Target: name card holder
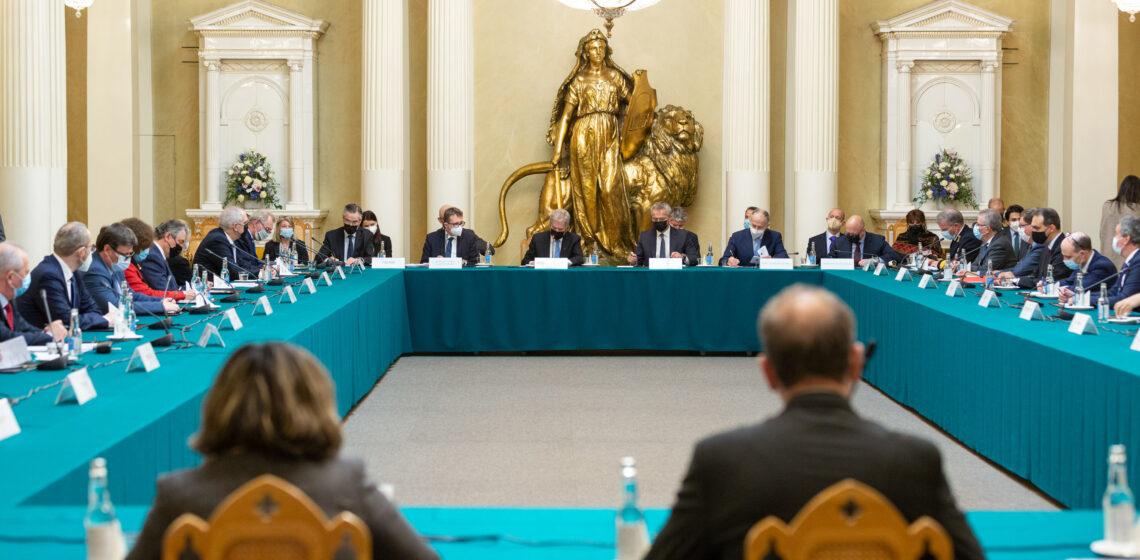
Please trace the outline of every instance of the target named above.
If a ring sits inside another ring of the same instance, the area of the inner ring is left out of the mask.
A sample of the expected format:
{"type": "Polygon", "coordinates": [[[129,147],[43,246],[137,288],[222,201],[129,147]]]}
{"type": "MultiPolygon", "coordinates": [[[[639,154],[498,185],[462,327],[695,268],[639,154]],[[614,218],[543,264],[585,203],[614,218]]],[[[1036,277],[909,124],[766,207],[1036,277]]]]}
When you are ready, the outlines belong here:
{"type": "Polygon", "coordinates": [[[952,280],[945,294],[948,297],[964,297],[964,293],[959,280],[952,280]]]}
{"type": "Polygon", "coordinates": [[[406,262],[405,258],[372,258],[372,269],[406,269],[406,262]]]}
{"type": "Polygon", "coordinates": [[[335,274],[342,280],[346,279],[346,276],[342,266],[337,266],[335,270],[335,274]]]}
{"type": "Polygon", "coordinates": [[[654,257],[649,259],[649,270],[681,270],[683,267],[682,258],[658,258],[654,257]]]}
{"type": "Polygon", "coordinates": [[[759,268],[762,270],[793,270],[794,267],[792,258],[765,258],[760,259],[759,268]]]}
{"type": "Polygon", "coordinates": [[[17,367],[31,360],[31,355],[27,345],[26,340],[23,336],[16,336],[11,339],[0,343],[0,368],[12,368],[17,367]]]}
{"type": "Polygon", "coordinates": [[[1033,321],[1037,320],[1042,321],[1045,319],[1039,304],[1035,301],[1030,300],[1026,300],[1022,309],[1019,315],[1020,319],[1029,321],[1033,321]]]}
{"type": "Polygon", "coordinates": [[[988,308],[989,307],[1001,307],[996,297],[996,292],[987,289],[983,293],[978,303],[979,306],[988,308]]]}
{"type": "Polygon", "coordinates": [[[20,428],[7,398],[2,398],[0,401],[0,441],[20,433],[20,428]]]}
{"type": "Polygon", "coordinates": [[[931,274],[923,274],[918,284],[918,288],[923,289],[933,289],[937,287],[937,283],[934,278],[931,274]]]}
{"type": "Polygon", "coordinates": [[[82,405],[97,396],[96,392],[88,374],[87,367],[70,373],[66,377],[55,402],[56,405],[73,403],[78,405],[82,405]]]}
{"type": "Polygon", "coordinates": [[[252,315],[254,316],[263,315],[272,315],[273,310],[267,296],[263,295],[256,301],[252,315]]]}
{"type": "Polygon", "coordinates": [[[291,304],[296,303],[296,295],[292,287],[293,286],[285,286],[280,298],[279,299],[279,304],[291,304]]]}
{"type": "Polygon", "coordinates": [[[904,268],[900,268],[898,272],[895,277],[895,281],[902,282],[908,282],[912,281],[912,276],[909,269],[904,268]]]}
{"type": "Polygon", "coordinates": [[[464,265],[464,259],[460,258],[444,257],[434,257],[429,258],[428,267],[430,270],[441,269],[445,270],[452,269],[462,269],[464,265]]]}
{"type": "Polygon", "coordinates": [[[1090,315],[1083,313],[1075,313],[1069,324],[1068,332],[1080,335],[1095,335],[1099,334],[1094,322],[1090,315]]]}
{"type": "Polygon", "coordinates": [[[205,348],[215,344],[220,347],[225,348],[225,343],[223,337],[216,327],[212,324],[207,323],[197,343],[197,346],[205,348]]]}
{"type": "Polygon", "coordinates": [[[1130,346],[1131,350],[1140,352],[1140,331],[1137,332],[1130,346]]]}
{"type": "Polygon", "coordinates": [[[886,270],[886,263],[878,263],[876,266],[873,275],[877,276],[883,275],[886,270]]]}
{"type": "Polygon", "coordinates": [[[854,261],[850,258],[824,258],[820,260],[820,264],[821,270],[854,270],[854,261]]]}
{"type": "Polygon", "coordinates": [[[315,284],[311,278],[305,278],[302,283],[302,288],[301,293],[306,294],[316,294],[315,284]]]}
{"type": "Polygon", "coordinates": [[[567,270],[569,267],[569,259],[565,258],[535,258],[534,263],[534,268],[537,270],[567,270]]]}
{"type": "Polygon", "coordinates": [[[136,347],[125,370],[129,372],[141,370],[148,373],[158,368],[160,364],[150,343],[148,342],[136,347]]]}
{"type": "Polygon", "coordinates": [[[225,311],[223,317],[218,326],[218,330],[223,330],[228,329],[236,331],[241,329],[243,325],[234,308],[230,308],[225,311]]]}
{"type": "Polygon", "coordinates": [[[863,264],[861,267],[862,271],[866,272],[870,271],[870,269],[872,262],[871,260],[867,259],[863,264]]]}
{"type": "Polygon", "coordinates": [[[331,287],[332,285],[332,280],[327,271],[322,272],[320,277],[320,281],[325,283],[326,286],[331,287]]]}

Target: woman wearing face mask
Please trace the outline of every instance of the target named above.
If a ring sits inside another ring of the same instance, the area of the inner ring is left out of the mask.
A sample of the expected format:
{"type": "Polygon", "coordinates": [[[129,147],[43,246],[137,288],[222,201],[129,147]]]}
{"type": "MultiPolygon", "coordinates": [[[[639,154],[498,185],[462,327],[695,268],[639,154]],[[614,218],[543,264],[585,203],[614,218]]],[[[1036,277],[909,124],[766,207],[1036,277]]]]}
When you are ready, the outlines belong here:
{"type": "Polygon", "coordinates": [[[377,256],[382,254],[389,257],[392,257],[392,242],[390,237],[382,234],[379,229],[377,216],[372,210],[365,210],[362,215],[362,222],[361,227],[372,232],[373,236],[373,240],[372,255],[377,256]]]}
{"type": "Polygon", "coordinates": [[[904,256],[918,251],[919,244],[935,258],[943,259],[943,251],[938,236],[926,229],[926,218],[924,212],[919,209],[913,209],[906,214],[905,219],[908,227],[906,232],[899,234],[891,247],[904,256]]]}
{"type": "Polygon", "coordinates": [[[1121,183],[1116,197],[1105,202],[1102,209],[1102,215],[1100,225],[1100,253],[1110,258],[1114,265],[1119,268],[1123,262],[1122,257],[1113,251],[1113,242],[1117,225],[1124,216],[1140,216],[1140,178],[1134,175],[1129,175],[1121,183]]]}
{"type": "Polygon", "coordinates": [[[150,297],[165,298],[177,301],[193,299],[195,294],[193,290],[185,291],[178,290],[185,285],[180,285],[173,276],[170,281],[169,290],[157,290],[150,287],[142,274],[141,265],[149,255],[149,251],[159,250],[154,245],[154,229],[148,224],[136,218],[128,218],[119,222],[134,233],[135,239],[134,255],[123,271],[124,276],[132,292],[150,297]]]}
{"type": "Polygon", "coordinates": [[[310,262],[307,248],[301,241],[297,240],[293,222],[291,218],[283,217],[277,221],[271,240],[267,242],[264,248],[264,257],[271,262],[281,256],[282,247],[287,247],[293,254],[297,265],[306,265],[310,262]]]}

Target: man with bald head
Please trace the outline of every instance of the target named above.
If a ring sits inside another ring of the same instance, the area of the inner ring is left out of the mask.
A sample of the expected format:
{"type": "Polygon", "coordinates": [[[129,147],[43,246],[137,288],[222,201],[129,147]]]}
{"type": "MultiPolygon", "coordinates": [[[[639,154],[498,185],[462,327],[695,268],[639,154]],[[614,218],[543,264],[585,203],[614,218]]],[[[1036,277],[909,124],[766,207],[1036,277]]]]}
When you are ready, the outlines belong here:
{"type": "Polygon", "coordinates": [[[846,221],[844,236],[840,237],[833,246],[829,254],[830,258],[852,258],[856,266],[862,266],[868,261],[873,261],[877,260],[886,262],[902,260],[902,256],[892,249],[883,236],[866,231],[863,218],[858,215],[854,215],[846,221]]]}
{"type": "MultiPolygon", "coordinates": [[[[829,211],[826,220],[826,231],[811,238],[805,250],[813,249],[817,258],[821,258],[829,255],[835,244],[843,235],[842,229],[846,219],[845,212],[839,208],[834,208],[829,211]]],[[[803,254],[808,255],[810,251],[803,254]]]]}
{"type": "Polygon", "coordinates": [[[86,289],[83,274],[90,265],[94,254],[90,232],[84,224],[79,222],[70,222],[59,228],[53,243],[53,253],[45,257],[30,274],[31,278],[27,292],[16,300],[20,314],[35,328],[45,328],[50,322],[40,292],[44,292],[52,321],[60,320],[65,327],[70,327],[70,309],[78,309],[81,330],[104,329],[113,326],[114,316],[107,308],[100,310],[86,289]]]}
{"type": "Polygon", "coordinates": [[[758,357],[759,367],[769,387],[785,402],[783,412],[765,422],[715,435],[698,442],[670,517],[645,560],[683,559],[688,560],[741,558],[745,534],[758,521],[772,515],[789,524],[799,510],[819,492],[849,477],[875,489],[889,499],[909,522],[929,515],[951,535],[956,559],[983,558],[982,551],[962,512],[957,508],[943,471],[939,451],[933,444],[913,436],[892,432],[857,415],[848,401],[860,379],[866,357],[864,345],[855,341],[856,325],[852,310],[834,295],[820,288],[794,284],[769,300],[760,313],[758,329],[764,352],[758,357]]]}
{"type": "Polygon", "coordinates": [[[16,298],[24,293],[30,284],[29,261],[23,249],[13,243],[0,243],[0,341],[5,341],[19,336],[23,337],[28,345],[44,345],[57,340],[62,341],[66,334],[61,321],[57,319],[51,325],[41,328],[32,327],[17,310],[15,304],[16,298]]]}
{"type": "Polygon", "coordinates": [[[1062,303],[1070,303],[1074,296],[1076,288],[1076,278],[1078,273],[1083,274],[1082,287],[1087,290],[1091,290],[1090,305],[1095,306],[1099,296],[1099,284],[1117,272],[1116,266],[1110,259],[1093,249],[1091,237],[1083,232],[1073,232],[1061,241],[1061,252],[1063,256],[1063,264],[1073,272],[1059,284],[1059,298],[1062,303]]]}

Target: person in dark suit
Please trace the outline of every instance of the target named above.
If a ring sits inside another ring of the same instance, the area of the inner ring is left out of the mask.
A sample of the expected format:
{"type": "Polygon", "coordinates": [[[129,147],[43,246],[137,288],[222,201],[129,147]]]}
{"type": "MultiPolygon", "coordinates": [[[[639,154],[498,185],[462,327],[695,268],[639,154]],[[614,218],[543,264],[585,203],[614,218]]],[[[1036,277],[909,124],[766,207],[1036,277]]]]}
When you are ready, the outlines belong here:
{"type": "Polygon", "coordinates": [[[577,234],[568,231],[570,218],[569,212],[563,209],[556,209],[550,213],[550,230],[536,233],[531,238],[528,249],[523,258],[521,264],[526,265],[531,263],[537,258],[568,258],[570,266],[579,266],[584,263],[585,259],[581,245],[581,237],[577,234]]]}
{"type": "Polygon", "coordinates": [[[240,266],[251,273],[251,276],[256,276],[265,263],[257,257],[256,243],[265,241],[269,238],[273,228],[275,216],[268,210],[255,211],[252,217],[248,218],[243,234],[235,241],[235,245],[238,249],[237,256],[240,266]]]}
{"type": "Polygon", "coordinates": [[[295,234],[294,223],[291,218],[283,217],[278,219],[274,233],[270,241],[266,242],[263,255],[267,261],[274,261],[282,255],[282,247],[291,254],[295,264],[305,265],[309,263],[308,248],[304,243],[296,239],[295,234]]]}
{"type": "Polygon", "coordinates": [[[437,257],[463,258],[468,266],[473,266],[478,263],[480,254],[477,250],[479,240],[477,235],[472,231],[464,227],[463,213],[461,209],[449,206],[444,212],[443,222],[444,226],[437,230],[426,235],[421,255],[420,263],[428,263],[430,258],[437,257]]]}
{"type": "Polygon", "coordinates": [[[41,289],[45,292],[52,321],[60,320],[65,327],[70,327],[70,312],[73,308],[79,311],[79,325],[82,330],[105,329],[113,325],[114,315],[98,308],[85,287],[82,274],[91,264],[94,255],[89,231],[82,222],[70,222],[61,227],[53,240],[53,254],[46,256],[32,271],[28,291],[17,299],[17,309],[34,328],[42,328],[50,324],[40,294],[41,289]]]}
{"type": "Polygon", "coordinates": [[[1114,308],[1118,302],[1127,299],[1140,292],[1140,258],[1136,257],[1140,246],[1140,217],[1132,216],[1126,216],[1117,224],[1113,244],[1114,250],[1123,257],[1123,264],[1116,282],[1109,289],[1109,307],[1114,308]]]}
{"type": "Polygon", "coordinates": [[[371,254],[375,256],[393,257],[393,252],[392,241],[390,237],[383,234],[379,228],[377,215],[372,210],[365,210],[362,215],[362,227],[373,235],[371,254]]]}
{"type": "MultiPolygon", "coordinates": [[[[223,260],[227,262],[227,266],[231,274],[231,278],[236,277],[244,267],[239,259],[242,250],[237,247],[236,242],[246,231],[247,214],[244,209],[236,206],[226,206],[219,217],[219,226],[208,233],[199,244],[194,256],[194,263],[215,275],[220,274],[223,260]]],[[[257,275],[257,269],[250,269],[246,268],[245,272],[253,275],[257,275]]]]}
{"type": "Polygon", "coordinates": [[[634,252],[628,253],[627,260],[630,265],[641,266],[648,266],[649,258],[681,258],[683,266],[693,266],[699,264],[700,257],[698,248],[692,241],[689,232],[669,227],[669,220],[672,210],[670,205],[662,201],[657,201],[650,207],[651,217],[654,229],[641,232],[634,252]]]}
{"type": "MultiPolygon", "coordinates": [[[[987,209],[980,212],[973,227],[973,236],[981,241],[980,247],[970,266],[971,270],[985,272],[991,264],[995,272],[1015,266],[1017,262],[1008,236],[1002,234],[1002,217],[995,209],[987,209]]],[[[959,275],[966,275],[966,271],[961,271],[959,275]]]]}
{"type": "Polygon", "coordinates": [[[845,213],[842,209],[834,208],[828,212],[826,220],[826,231],[810,238],[805,250],[805,255],[809,255],[813,251],[817,258],[822,258],[828,256],[831,252],[836,242],[844,235],[842,230],[846,220],[845,213]]]}
{"type": "MultiPolygon", "coordinates": [[[[122,284],[126,281],[124,272],[131,266],[131,260],[139,256],[133,252],[138,240],[134,233],[121,222],[102,227],[95,243],[96,254],[87,272],[83,274],[83,282],[99,310],[109,309],[108,304],[118,307],[122,294],[122,284]]],[[[156,315],[177,312],[179,306],[171,299],[132,292],[133,304],[139,316],[156,315]]]]}
{"type": "Polygon", "coordinates": [[[846,221],[845,235],[837,240],[828,256],[832,258],[852,258],[857,266],[862,266],[869,260],[876,260],[886,262],[899,261],[902,257],[890,247],[883,236],[865,230],[865,223],[861,216],[854,215],[846,221]]]}
{"type": "Polygon", "coordinates": [[[215,507],[240,486],[263,474],[273,474],[299,488],[330,518],[346,510],[358,516],[371,532],[373,557],[424,560],[439,558],[368,478],[361,461],[337,457],[343,438],[329,374],[314,356],[302,348],[278,341],[261,344],[248,344],[236,350],[225,362],[204,399],[200,429],[191,442],[192,447],[206,458],[201,466],[167,475],[158,480],[156,496],[128,560],[158,559],[161,555],[164,531],[179,516],[188,512],[207,520],[215,507]]]}
{"type": "Polygon", "coordinates": [[[947,255],[947,259],[958,261],[963,254],[966,262],[971,262],[976,258],[981,246],[980,240],[975,237],[971,229],[965,227],[963,214],[955,209],[944,209],[936,217],[937,224],[942,231],[942,237],[951,242],[947,255]]]}
{"type": "Polygon", "coordinates": [[[860,379],[865,360],[865,348],[855,340],[855,316],[844,302],[822,288],[797,285],[785,289],[768,301],[760,313],[758,329],[764,351],[757,360],[768,385],[781,396],[786,406],[781,414],[761,423],[714,435],[697,443],[669,518],[645,560],[741,559],[745,535],[754,524],[771,515],[788,523],[819,491],[850,477],[879,491],[894,504],[909,523],[929,515],[950,534],[957,559],[981,559],[984,555],[962,512],[957,507],[943,471],[939,451],[930,441],[892,431],[857,416],[848,400],[860,379]]]}
{"type": "MultiPolygon", "coordinates": [[[[134,257],[131,262],[121,274],[127,282],[130,290],[137,295],[155,296],[159,299],[170,298],[175,301],[192,300],[197,296],[196,292],[188,287],[178,284],[172,273],[168,276],[163,275],[159,289],[152,288],[146,281],[141,266],[147,262],[151,262],[152,255],[161,254],[168,241],[155,240],[156,229],[136,217],[123,218],[120,223],[130,229],[136,239],[133,249],[134,257]],[[168,281],[170,289],[165,289],[168,281]],[[180,290],[180,286],[187,289],[180,290]]],[[[169,222],[181,222],[181,220],[172,220],[169,222]]]]}
{"type": "Polygon", "coordinates": [[[719,262],[720,266],[734,267],[741,266],[759,266],[759,261],[752,262],[753,258],[788,258],[788,254],[782,243],[782,237],[780,233],[768,228],[770,219],[769,211],[762,209],[757,209],[749,219],[749,228],[735,232],[731,235],[723,255],[719,262]]]}
{"type": "MultiPolygon", "coordinates": [[[[469,232],[474,236],[476,253],[480,255],[484,255],[489,251],[491,255],[495,255],[495,249],[490,243],[484,240],[473,230],[465,228],[464,231],[469,232]]],[[[444,216],[447,209],[454,208],[448,204],[443,204],[439,210],[437,220],[444,230],[448,229],[444,216]]]]}
{"type": "Polygon", "coordinates": [[[1024,257],[1028,250],[1029,243],[1025,242],[1020,235],[1021,231],[1021,216],[1025,209],[1021,205],[1013,204],[1006,209],[1004,216],[1004,222],[1008,224],[1002,234],[1009,238],[1015,255],[1018,260],[1024,257]]]}
{"type": "Polygon", "coordinates": [[[144,281],[152,290],[174,291],[178,290],[185,285],[178,281],[169,263],[170,259],[179,257],[187,244],[189,237],[189,227],[185,222],[179,219],[170,219],[155,228],[155,238],[146,258],[138,264],[144,281]]]}
{"type": "Polygon", "coordinates": [[[322,245],[314,259],[318,265],[328,260],[338,263],[342,263],[346,266],[352,266],[360,261],[366,266],[371,263],[372,235],[369,231],[361,229],[362,217],[362,211],[360,206],[354,203],[350,203],[344,207],[342,214],[342,227],[326,232],[322,245]]]}
{"type": "Polygon", "coordinates": [[[1099,284],[1113,275],[1117,272],[1116,266],[1106,257],[1093,249],[1091,237],[1082,232],[1072,232],[1061,243],[1061,251],[1063,255],[1063,264],[1072,271],[1069,277],[1059,283],[1059,299],[1061,303],[1066,304],[1073,300],[1078,272],[1083,275],[1082,287],[1090,293],[1090,305],[1096,306],[1099,296],[1099,284]]]}
{"type": "Polygon", "coordinates": [[[15,300],[25,292],[30,285],[29,262],[27,255],[21,248],[12,243],[0,242],[0,341],[6,341],[21,335],[28,345],[44,345],[56,341],[62,341],[67,334],[61,321],[55,320],[51,325],[40,328],[34,327],[25,320],[16,307],[15,300]]]}
{"type": "Polygon", "coordinates": [[[1028,216],[1030,220],[1031,238],[1033,245],[1025,258],[1013,270],[1000,273],[999,278],[1016,278],[1017,285],[1026,289],[1034,289],[1046,278],[1049,267],[1052,266],[1054,280],[1062,280],[1070,276],[1071,270],[1063,264],[1063,255],[1060,249],[1060,244],[1066,236],[1061,232],[1061,223],[1059,214],[1053,208],[1034,208],[1026,211],[1023,217],[1028,216]]]}
{"type": "Polygon", "coordinates": [[[701,247],[698,235],[694,232],[685,229],[685,225],[687,221],[687,213],[683,207],[674,207],[670,213],[669,224],[671,228],[687,231],[689,241],[695,248],[699,256],[701,253],[701,247]]]}

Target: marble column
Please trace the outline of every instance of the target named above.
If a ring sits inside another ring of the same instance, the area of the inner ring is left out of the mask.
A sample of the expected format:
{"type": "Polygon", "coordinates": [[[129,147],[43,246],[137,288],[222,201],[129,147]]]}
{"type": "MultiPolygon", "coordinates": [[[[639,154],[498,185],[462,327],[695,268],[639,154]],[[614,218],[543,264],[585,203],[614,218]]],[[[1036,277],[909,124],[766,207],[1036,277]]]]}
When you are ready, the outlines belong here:
{"type": "Polygon", "coordinates": [[[407,255],[408,239],[409,184],[407,147],[409,139],[408,117],[407,8],[406,0],[364,0],[362,95],[362,206],[377,213],[380,229],[393,237],[393,251],[397,257],[407,255]]]}
{"type": "Polygon", "coordinates": [[[981,81],[982,99],[990,101],[981,104],[981,155],[982,159],[979,171],[979,183],[975,198],[979,206],[985,208],[989,200],[998,194],[998,178],[996,166],[996,152],[999,148],[995,107],[1001,104],[1001,99],[997,92],[997,74],[1000,70],[1001,61],[982,61],[981,66],[981,81]]]}
{"type": "Polygon", "coordinates": [[[795,192],[795,234],[786,245],[795,247],[800,252],[809,237],[823,230],[826,213],[837,204],[838,110],[838,0],[796,0],[795,5],[795,32],[796,36],[794,89],[796,98],[795,111],[795,165],[794,170],[795,192]]]}
{"type": "Polygon", "coordinates": [[[750,206],[758,206],[770,211],[770,173],[769,124],[768,120],[770,103],[769,54],[769,0],[724,0],[724,52],[725,56],[723,85],[724,109],[725,221],[724,241],[739,228],[744,209],[750,206]]]}
{"type": "Polygon", "coordinates": [[[206,190],[204,199],[201,206],[203,210],[221,210],[223,200],[218,149],[220,124],[220,95],[219,86],[220,60],[214,59],[207,59],[202,61],[206,68],[205,139],[206,161],[205,171],[206,175],[205,180],[206,190]]]}
{"type": "Polygon", "coordinates": [[[445,203],[459,207],[465,212],[465,219],[470,225],[473,221],[473,197],[472,182],[473,160],[473,0],[429,0],[428,9],[429,28],[428,33],[428,169],[426,218],[429,230],[434,229],[439,207],[445,203]]]}
{"type": "Polygon", "coordinates": [[[65,52],[65,15],[69,15],[60,0],[6,0],[0,3],[0,73],[0,215],[3,219],[7,238],[25,247],[33,264],[50,252],[55,231],[67,221],[67,183],[65,52]]]}
{"type": "Polygon", "coordinates": [[[288,188],[288,198],[285,206],[286,210],[304,210],[309,209],[305,200],[304,185],[304,115],[302,67],[302,60],[288,60],[289,74],[289,146],[290,162],[288,188]]]}
{"type": "Polygon", "coordinates": [[[895,187],[895,195],[891,209],[895,210],[912,208],[914,204],[913,199],[916,193],[913,186],[915,182],[912,178],[913,157],[912,136],[913,118],[911,112],[912,97],[911,84],[911,71],[914,65],[914,61],[897,61],[896,66],[898,74],[897,85],[898,102],[897,107],[897,130],[896,159],[897,163],[895,187]]]}

